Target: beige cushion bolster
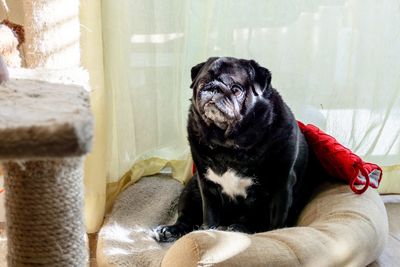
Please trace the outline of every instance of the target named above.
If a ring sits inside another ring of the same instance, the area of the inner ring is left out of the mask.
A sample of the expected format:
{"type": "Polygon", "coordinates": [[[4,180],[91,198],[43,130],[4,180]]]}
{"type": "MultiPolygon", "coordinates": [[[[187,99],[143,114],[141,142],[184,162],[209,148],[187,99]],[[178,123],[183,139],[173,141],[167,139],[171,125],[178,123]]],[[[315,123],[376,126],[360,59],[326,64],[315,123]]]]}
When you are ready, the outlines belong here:
{"type": "Polygon", "coordinates": [[[297,227],[283,229],[251,235],[219,231],[199,231],[191,233],[181,238],[169,249],[162,262],[162,266],[174,267],[207,266],[355,266],[365,266],[377,259],[384,247],[388,234],[388,225],[386,211],[381,199],[375,190],[369,188],[363,195],[357,195],[352,192],[347,185],[325,185],[303,211],[299,219],[297,227]]]}

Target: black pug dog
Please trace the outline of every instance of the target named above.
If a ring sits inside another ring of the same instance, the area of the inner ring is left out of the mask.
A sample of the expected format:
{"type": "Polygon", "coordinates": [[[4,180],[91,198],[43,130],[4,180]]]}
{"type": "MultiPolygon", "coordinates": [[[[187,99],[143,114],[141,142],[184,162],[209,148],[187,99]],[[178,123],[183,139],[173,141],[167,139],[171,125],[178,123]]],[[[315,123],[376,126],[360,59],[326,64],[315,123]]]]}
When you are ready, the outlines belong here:
{"type": "Polygon", "coordinates": [[[316,161],[303,136],[291,111],[271,84],[271,72],[252,60],[239,59],[227,57],[209,59],[193,67],[191,73],[193,94],[187,127],[192,156],[198,173],[188,182],[181,195],[178,206],[178,219],[174,225],[157,227],[154,231],[156,240],[163,242],[170,242],[195,229],[214,229],[255,233],[293,225],[317,184],[319,166],[313,166],[316,161]]]}

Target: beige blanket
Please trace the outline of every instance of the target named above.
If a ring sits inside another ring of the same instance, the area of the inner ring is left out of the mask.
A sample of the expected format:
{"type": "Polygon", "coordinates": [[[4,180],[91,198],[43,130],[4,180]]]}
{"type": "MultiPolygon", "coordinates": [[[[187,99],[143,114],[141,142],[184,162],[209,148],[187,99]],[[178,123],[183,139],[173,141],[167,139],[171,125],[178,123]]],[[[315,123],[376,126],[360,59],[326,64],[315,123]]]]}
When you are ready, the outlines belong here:
{"type": "Polygon", "coordinates": [[[161,224],[170,224],[174,222],[176,218],[176,206],[179,195],[183,187],[182,184],[168,176],[151,177],[143,178],[120,194],[114,205],[111,213],[107,216],[106,221],[99,233],[97,251],[97,260],[99,266],[128,266],[133,267],[160,266],[161,261],[166,251],[171,245],[170,243],[158,243],[152,237],[151,228],[161,224]]]}

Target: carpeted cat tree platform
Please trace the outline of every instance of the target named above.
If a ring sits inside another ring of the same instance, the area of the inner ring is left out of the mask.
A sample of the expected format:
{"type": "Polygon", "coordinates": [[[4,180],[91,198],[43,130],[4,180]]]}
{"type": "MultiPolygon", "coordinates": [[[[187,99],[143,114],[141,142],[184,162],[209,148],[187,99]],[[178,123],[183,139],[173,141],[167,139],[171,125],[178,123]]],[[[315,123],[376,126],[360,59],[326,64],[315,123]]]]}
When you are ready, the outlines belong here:
{"type": "Polygon", "coordinates": [[[90,150],[92,137],[92,116],[90,112],[88,93],[82,88],[78,86],[55,84],[39,81],[14,79],[0,85],[0,159],[5,171],[6,217],[6,228],[8,239],[8,266],[82,266],[86,265],[87,255],[84,238],[85,230],[82,213],[83,207],[83,156],[90,150]]]}

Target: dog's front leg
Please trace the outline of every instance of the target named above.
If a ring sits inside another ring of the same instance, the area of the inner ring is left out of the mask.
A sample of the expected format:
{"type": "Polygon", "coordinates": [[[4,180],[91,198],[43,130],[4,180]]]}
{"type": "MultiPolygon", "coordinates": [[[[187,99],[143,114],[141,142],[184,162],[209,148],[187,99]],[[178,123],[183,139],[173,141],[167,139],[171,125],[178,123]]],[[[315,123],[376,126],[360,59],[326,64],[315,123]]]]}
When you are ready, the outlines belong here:
{"type": "Polygon", "coordinates": [[[201,193],[202,200],[203,216],[203,225],[199,228],[203,230],[208,229],[216,229],[220,225],[221,219],[221,207],[222,205],[220,191],[217,186],[217,185],[209,181],[208,181],[201,177],[198,178],[199,186],[201,193]]]}
{"type": "Polygon", "coordinates": [[[178,206],[178,217],[176,222],[172,225],[161,225],[153,229],[153,235],[156,240],[160,242],[170,242],[174,241],[179,238],[185,234],[194,230],[198,228],[202,223],[202,205],[201,194],[198,185],[196,177],[192,177],[187,184],[183,190],[180,196],[178,206]]]}

